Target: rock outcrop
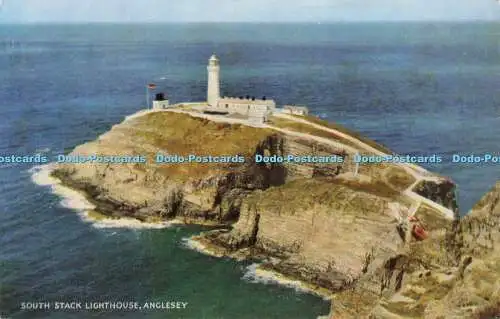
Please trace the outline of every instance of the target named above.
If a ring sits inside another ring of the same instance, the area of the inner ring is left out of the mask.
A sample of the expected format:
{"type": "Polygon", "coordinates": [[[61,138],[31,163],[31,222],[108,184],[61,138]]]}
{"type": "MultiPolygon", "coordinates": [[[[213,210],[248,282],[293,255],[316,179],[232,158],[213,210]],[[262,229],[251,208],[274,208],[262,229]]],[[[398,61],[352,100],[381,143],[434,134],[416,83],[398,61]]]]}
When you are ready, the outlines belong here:
{"type": "Polygon", "coordinates": [[[380,263],[369,269],[365,275],[358,280],[356,286],[337,295],[332,302],[332,318],[481,318],[490,319],[500,317],[500,182],[479,201],[467,216],[446,227],[432,231],[428,239],[421,242],[414,242],[408,247],[393,255],[380,256],[380,263]]]}
{"type": "Polygon", "coordinates": [[[144,164],[106,164],[86,163],[58,165],[53,174],[69,186],[85,191],[104,214],[133,217],[141,219],[177,217],[219,223],[237,220],[241,198],[254,191],[284,184],[288,181],[299,178],[332,177],[350,169],[348,162],[335,164],[307,163],[296,165],[285,163],[255,163],[254,155],[277,156],[292,154],[323,155],[341,154],[341,150],[296,137],[287,136],[270,130],[239,125],[220,124],[183,114],[169,113],[152,113],[117,125],[96,140],[77,147],[69,156],[108,155],[144,155],[148,161],[144,164]],[[215,156],[243,156],[246,160],[242,163],[156,163],[156,154],[215,156]]]}
{"type": "MultiPolygon", "coordinates": [[[[182,220],[187,223],[210,223],[226,226],[200,235],[197,240],[223,254],[262,258],[265,262],[264,267],[306,282],[312,286],[336,294],[332,308],[335,318],[407,318],[433,317],[427,314],[449,307],[463,313],[468,309],[475,312],[489,305],[483,292],[489,292],[492,299],[498,292],[488,283],[479,283],[478,290],[463,306],[457,298],[464,295],[465,284],[475,283],[480,272],[497,267],[491,256],[498,233],[482,233],[493,222],[494,196],[487,200],[467,219],[454,223],[430,206],[421,205],[415,213],[431,231],[430,239],[421,242],[412,239],[409,228],[402,227],[415,201],[405,191],[415,183],[415,178],[400,166],[385,163],[361,165],[356,177],[350,157],[354,155],[337,146],[267,128],[258,128],[234,124],[222,124],[184,114],[168,112],[157,112],[130,119],[116,126],[96,140],[77,147],[70,155],[145,155],[147,164],[59,164],[52,174],[69,186],[84,191],[100,213],[111,216],[125,216],[145,220],[182,220]],[[290,155],[336,155],[345,158],[344,163],[255,163],[255,155],[284,156],[290,155]],[[185,156],[192,154],[203,156],[243,156],[244,162],[194,163],[155,163],[157,153],[185,156]]],[[[446,181],[419,184],[417,191],[423,196],[456,210],[453,184],[446,181]]]]}
{"type": "Polygon", "coordinates": [[[371,256],[382,251],[396,251],[403,242],[397,230],[398,221],[396,217],[397,211],[406,209],[399,200],[396,192],[391,196],[370,191],[360,186],[341,179],[300,179],[288,183],[282,186],[252,193],[243,201],[238,222],[234,224],[231,231],[216,231],[205,233],[201,239],[226,248],[228,253],[245,248],[252,248],[256,254],[277,257],[267,267],[332,291],[340,291],[351,285],[365,270],[370,263],[371,256]]]}

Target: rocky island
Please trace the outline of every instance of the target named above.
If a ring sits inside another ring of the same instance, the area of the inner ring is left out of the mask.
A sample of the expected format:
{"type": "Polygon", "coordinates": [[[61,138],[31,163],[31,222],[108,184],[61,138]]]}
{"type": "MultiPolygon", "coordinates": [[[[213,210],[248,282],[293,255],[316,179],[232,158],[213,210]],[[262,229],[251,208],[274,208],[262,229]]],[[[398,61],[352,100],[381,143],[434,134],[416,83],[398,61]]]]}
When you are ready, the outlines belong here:
{"type": "MultiPolygon", "coordinates": [[[[302,282],[316,292],[332,298],[331,318],[487,318],[499,310],[500,290],[499,245],[500,184],[487,194],[464,219],[459,219],[454,183],[449,179],[430,172],[417,165],[393,160],[377,161],[377,158],[398,158],[390,150],[356,133],[306,114],[266,113],[261,121],[225,114],[193,104],[179,104],[140,112],[117,125],[94,141],[76,147],[69,155],[75,157],[143,155],[147,163],[59,163],[51,173],[65,185],[83,192],[95,205],[98,218],[131,218],[149,222],[172,221],[220,226],[193,238],[201,247],[215,255],[262,259],[262,268],[302,282]]],[[[212,61],[209,70],[218,67],[218,62],[212,61]]]]}

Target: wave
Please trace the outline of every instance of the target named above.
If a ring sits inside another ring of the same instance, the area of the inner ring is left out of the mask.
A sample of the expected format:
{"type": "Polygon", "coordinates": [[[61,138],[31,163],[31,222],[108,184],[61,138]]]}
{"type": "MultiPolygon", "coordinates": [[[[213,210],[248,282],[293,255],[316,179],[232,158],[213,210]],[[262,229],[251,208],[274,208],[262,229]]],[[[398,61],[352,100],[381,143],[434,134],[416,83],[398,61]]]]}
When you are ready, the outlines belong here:
{"type": "Polygon", "coordinates": [[[152,223],[142,222],[136,219],[130,218],[107,218],[103,216],[103,218],[95,218],[91,213],[96,211],[96,206],[86,199],[84,194],[63,185],[60,180],[52,176],[51,173],[56,166],[52,163],[43,165],[35,166],[29,170],[33,182],[38,185],[51,188],[51,192],[61,198],[60,206],[76,211],[82,220],[91,224],[96,228],[118,228],[141,229],[160,229],[169,227],[172,224],[166,222],[152,223]]]}
{"type": "Polygon", "coordinates": [[[17,163],[8,163],[4,164],[0,164],[0,169],[7,168],[9,168],[19,166],[19,164],[17,163]]]}
{"type": "MultiPolygon", "coordinates": [[[[242,277],[242,279],[248,282],[262,284],[273,284],[283,286],[294,289],[296,292],[301,293],[313,294],[327,301],[331,300],[332,296],[331,293],[317,289],[299,280],[291,279],[283,275],[273,271],[264,269],[261,268],[261,264],[253,263],[246,267],[246,271],[242,277]]],[[[183,246],[203,254],[215,257],[224,257],[225,255],[209,247],[198,240],[189,237],[189,238],[182,238],[183,246]]]]}
{"type": "Polygon", "coordinates": [[[215,257],[223,257],[224,255],[213,250],[208,247],[199,241],[195,239],[191,238],[182,238],[182,242],[183,246],[196,251],[203,254],[215,257]]]}
{"type": "Polygon", "coordinates": [[[61,202],[61,206],[74,210],[79,212],[79,213],[95,209],[95,205],[89,202],[81,192],[74,190],[63,185],[60,180],[50,175],[55,168],[55,164],[46,164],[44,165],[35,166],[28,171],[32,174],[32,181],[39,186],[47,186],[51,188],[52,193],[62,198],[61,202]]]}
{"type": "Polygon", "coordinates": [[[87,222],[91,222],[95,228],[99,228],[103,229],[108,228],[118,228],[141,229],[162,229],[167,228],[171,226],[171,224],[167,222],[162,222],[154,223],[142,222],[136,219],[130,218],[119,218],[115,219],[107,218],[101,220],[97,220],[87,215],[84,218],[87,222]]]}
{"type": "Polygon", "coordinates": [[[35,154],[42,154],[49,153],[51,150],[51,148],[45,147],[46,148],[37,149],[35,150],[35,154]]]}
{"type": "Polygon", "coordinates": [[[322,298],[327,301],[332,299],[331,293],[322,292],[309,286],[305,283],[299,280],[292,279],[273,271],[260,268],[262,264],[254,263],[246,267],[246,271],[242,278],[247,281],[252,283],[269,284],[275,284],[283,286],[294,289],[297,293],[304,293],[313,294],[322,298]]]}

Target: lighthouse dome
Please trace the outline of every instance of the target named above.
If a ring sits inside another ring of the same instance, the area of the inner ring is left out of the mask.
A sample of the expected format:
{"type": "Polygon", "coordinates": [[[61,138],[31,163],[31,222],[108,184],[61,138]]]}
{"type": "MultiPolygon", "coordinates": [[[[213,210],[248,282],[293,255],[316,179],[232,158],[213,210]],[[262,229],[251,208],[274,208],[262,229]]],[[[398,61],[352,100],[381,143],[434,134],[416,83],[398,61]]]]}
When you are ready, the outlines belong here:
{"type": "Polygon", "coordinates": [[[210,57],[209,61],[209,65],[219,65],[219,61],[218,57],[214,54],[210,57]]]}

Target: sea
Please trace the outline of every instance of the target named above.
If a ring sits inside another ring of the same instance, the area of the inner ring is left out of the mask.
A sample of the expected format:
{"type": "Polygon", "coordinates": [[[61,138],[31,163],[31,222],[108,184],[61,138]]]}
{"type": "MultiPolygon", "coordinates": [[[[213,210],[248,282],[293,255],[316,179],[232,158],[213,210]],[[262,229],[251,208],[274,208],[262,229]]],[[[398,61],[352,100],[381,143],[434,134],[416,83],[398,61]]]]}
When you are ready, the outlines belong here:
{"type": "MultiPolygon", "coordinates": [[[[452,156],[489,153],[499,155],[500,149],[500,23],[464,23],[427,23],[254,24],[36,25],[0,25],[0,155],[60,154],[97,137],[131,114],[146,107],[147,83],[156,83],[155,92],[164,92],[172,102],[204,101],[206,93],[206,63],[211,54],[216,53],[221,59],[222,95],[274,98],[278,105],[288,104],[307,105],[313,114],[353,129],[387,146],[399,154],[452,156]]],[[[81,195],[57,185],[50,179],[46,165],[0,163],[0,318],[314,318],[329,313],[329,302],[294,285],[285,285],[276,280],[258,275],[255,263],[209,256],[194,249],[187,238],[204,230],[203,226],[161,225],[144,225],[128,222],[107,223],[89,220],[85,213],[89,205],[81,195]],[[185,309],[102,310],[55,310],[56,302],[104,303],[149,302],[166,305],[176,302],[188,303],[185,309]],[[38,303],[49,304],[51,309],[34,310],[38,303]]],[[[441,163],[422,165],[434,172],[448,176],[457,183],[460,208],[462,216],[500,179],[499,163],[479,163],[459,164],[446,160],[441,163]]]]}

